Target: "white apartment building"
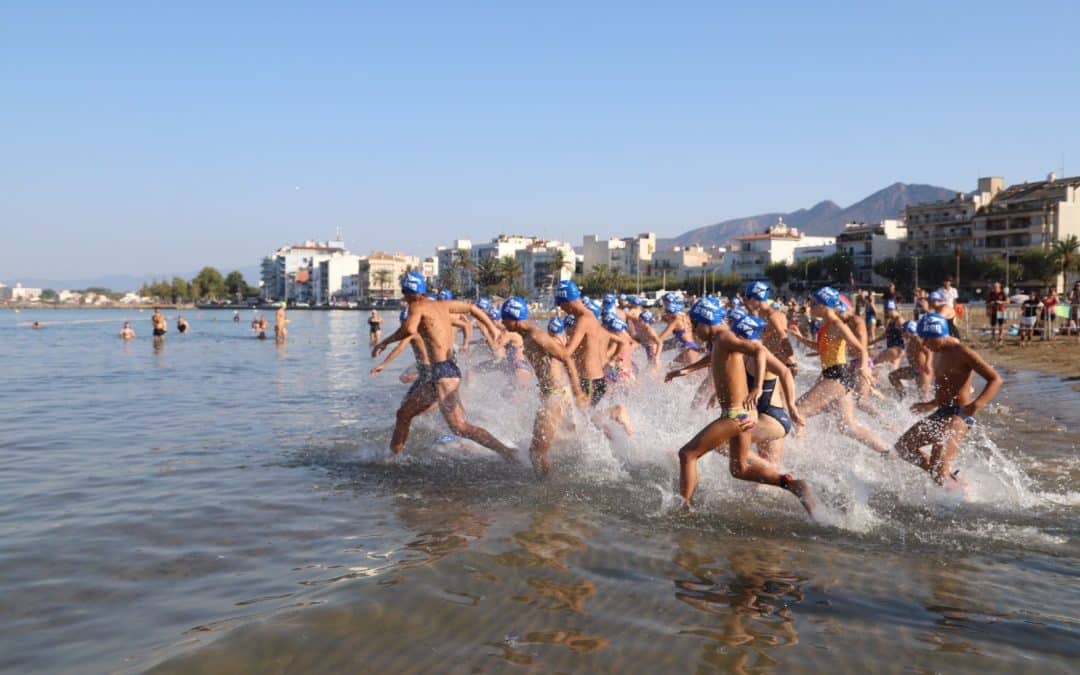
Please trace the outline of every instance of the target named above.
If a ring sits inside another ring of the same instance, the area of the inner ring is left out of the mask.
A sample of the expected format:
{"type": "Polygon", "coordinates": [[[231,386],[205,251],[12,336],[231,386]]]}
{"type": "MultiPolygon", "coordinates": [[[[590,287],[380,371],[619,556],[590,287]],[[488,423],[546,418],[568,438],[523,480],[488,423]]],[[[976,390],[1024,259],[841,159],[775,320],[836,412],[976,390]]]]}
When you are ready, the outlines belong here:
{"type": "Polygon", "coordinates": [[[434,278],[438,280],[437,286],[448,287],[452,285],[451,278],[456,279],[459,289],[473,288],[473,279],[469,270],[462,267],[459,261],[467,260],[472,262],[472,241],[465,239],[457,239],[450,248],[441,246],[436,249],[437,274],[434,278]]]}
{"type": "Polygon", "coordinates": [[[576,255],[571,244],[558,241],[537,241],[522,250],[517,251],[515,255],[523,271],[523,285],[532,297],[551,293],[553,289],[559,282],[573,278],[576,262],[576,255]]]}
{"type": "Polygon", "coordinates": [[[651,274],[653,257],[656,251],[656,235],[650,232],[623,238],[614,237],[601,239],[595,235],[585,235],[583,242],[583,273],[587,274],[601,264],[624,275],[635,276],[640,272],[643,276],[651,274]]]}
{"type": "Polygon", "coordinates": [[[902,245],[906,241],[907,230],[902,220],[888,219],[876,224],[851,223],[845,224],[845,229],[836,236],[836,249],[845,253],[853,260],[855,270],[853,275],[857,283],[879,286],[887,285],[891,281],[875,273],[873,269],[876,264],[888,258],[896,257],[900,253],[902,245]]]}
{"type": "Polygon", "coordinates": [[[704,271],[719,262],[719,258],[711,254],[710,250],[700,245],[695,244],[687,246],[674,246],[668,250],[654,252],[650,271],[653,276],[665,274],[670,278],[684,278],[694,275],[700,276],[704,271]]]}
{"type": "Polygon", "coordinates": [[[39,300],[43,289],[37,288],[22,287],[21,283],[16,283],[15,286],[6,286],[0,283],[0,300],[5,300],[15,302],[33,302],[39,300]]]}
{"type": "Polygon", "coordinates": [[[315,305],[328,305],[336,297],[342,295],[342,284],[345,277],[357,273],[361,257],[347,253],[333,253],[327,256],[316,256],[310,264],[311,289],[312,301],[315,305]]]}
{"type": "Polygon", "coordinates": [[[835,245],[835,237],[807,236],[800,232],[797,228],[789,227],[780,219],[778,224],[761,233],[738,237],[732,249],[725,258],[725,268],[738,275],[745,281],[766,280],[765,269],[768,265],[781,262],[794,264],[796,250],[802,248],[825,247],[835,245]]]}
{"type": "Polygon", "coordinates": [[[262,296],[263,301],[290,300],[300,302],[311,302],[311,294],[306,284],[310,281],[310,267],[335,254],[347,254],[343,241],[337,240],[322,242],[311,240],[289,246],[284,246],[262,260],[261,268],[262,296]]]}

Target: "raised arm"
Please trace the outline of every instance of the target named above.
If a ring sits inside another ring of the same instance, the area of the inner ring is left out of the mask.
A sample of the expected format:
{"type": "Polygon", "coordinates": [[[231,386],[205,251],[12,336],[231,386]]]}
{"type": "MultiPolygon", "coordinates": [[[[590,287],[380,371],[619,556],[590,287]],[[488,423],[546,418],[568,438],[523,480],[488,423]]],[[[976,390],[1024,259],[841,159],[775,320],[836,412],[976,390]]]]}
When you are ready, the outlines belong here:
{"type": "Polygon", "coordinates": [[[370,370],[369,375],[373,376],[376,375],[384,370],[386,366],[399,356],[409,345],[414,340],[419,339],[415,337],[412,337],[406,340],[400,340],[398,346],[387,355],[383,362],[382,362],[370,370]]]}
{"type": "MultiPolygon", "coordinates": [[[[388,345],[394,342],[403,340],[408,334],[405,328],[406,322],[401,324],[393,333],[382,340],[373,347],[371,352],[372,358],[376,358],[388,345]]],[[[412,317],[410,313],[410,320],[412,317]]]]}
{"type": "Polygon", "coordinates": [[[974,371],[987,382],[977,398],[964,407],[965,414],[973,415],[993,399],[999,391],[1002,385],[1002,378],[990,364],[985,361],[978,353],[966,346],[962,346],[965,355],[974,371]]]}

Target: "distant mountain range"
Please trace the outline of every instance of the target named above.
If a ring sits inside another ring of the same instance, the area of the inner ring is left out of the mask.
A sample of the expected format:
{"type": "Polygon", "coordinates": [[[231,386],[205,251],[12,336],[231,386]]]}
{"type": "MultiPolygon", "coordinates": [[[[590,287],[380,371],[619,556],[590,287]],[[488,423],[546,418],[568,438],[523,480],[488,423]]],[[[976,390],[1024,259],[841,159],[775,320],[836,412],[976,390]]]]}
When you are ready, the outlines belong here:
{"type": "Polygon", "coordinates": [[[776,212],[729,220],[690,231],[671,239],[662,239],[657,243],[661,247],[696,244],[709,245],[726,245],[736,237],[763,231],[777,223],[780,218],[789,226],[796,227],[808,235],[829,236],[838,233],[846,222],[870,223],[901,216],[906,205],[954,198],[958,191],[935,186],[918,184],[908,184],[897,182],[874,193],[849,207],[844,208],[829,200],[822,201],[808,209],[801,209],[788,213],[776,212]]]}

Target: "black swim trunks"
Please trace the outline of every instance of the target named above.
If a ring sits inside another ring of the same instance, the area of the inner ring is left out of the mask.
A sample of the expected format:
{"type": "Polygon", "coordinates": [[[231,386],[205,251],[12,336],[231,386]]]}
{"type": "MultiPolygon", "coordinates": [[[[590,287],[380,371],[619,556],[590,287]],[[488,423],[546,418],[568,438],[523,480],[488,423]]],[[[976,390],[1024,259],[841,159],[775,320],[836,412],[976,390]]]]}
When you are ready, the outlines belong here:
{"type": "Polygon", "coordinates": [[[960,417],[970,429],[975,424],[976,420],[971,416],[964,415],[961,406],[953,404],[941,407],[929,415],[927,419],[937,422],[946,422],[952,417],[960,417]]]}
{"type": "Polygon", "coordinates": [[[460,379],[462,374],[454,359],[451,358],[445,361],[434,363],[431,367],[431,378],[433,382],[444,379],[460,379]]]}
{"type": "Polygon", "coordinates": [[[431,367],[425,364],[419,364],[418,362],[417,367],[418,377],[412,384],[408,390],[407,397],[414,395],[421,387],[432,385],[431,367]]]}
{"type": "Polygon", "coordinates": [[[158,337],[163,336],[167,333],[165,329],[155,328],[153,331],[153,336],[158,337]]]}
{"type": "Polygon", "coordinates": [[[603,377],[595,379],[591,379],[583,377],[579,379],[582,390],[589,399],[592,406],[596,406],[605,395],[607,391],[607,380],[603,377]]]}

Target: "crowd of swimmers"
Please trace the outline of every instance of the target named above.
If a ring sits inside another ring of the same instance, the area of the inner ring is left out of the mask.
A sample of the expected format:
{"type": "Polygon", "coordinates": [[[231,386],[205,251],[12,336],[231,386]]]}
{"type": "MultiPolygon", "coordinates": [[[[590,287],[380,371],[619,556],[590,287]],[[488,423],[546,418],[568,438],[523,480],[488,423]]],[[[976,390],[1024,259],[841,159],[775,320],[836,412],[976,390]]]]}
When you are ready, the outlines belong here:
{"type": "Polygon", "coordinates": [[[416,362],[401,377],[410,385],[397,411],[390,449],[397,454],[405,448],[413,419],[437,408],[454,434],[516,461],[516,450],[467,418],[461,399],[462,363],[475,370],[503,369],[513,379],[516,404],[537,406],[528,455],[536,473],[542,479],[552,472],[551,446],[560,434],[572,432],[575,421],[567,414],[574,406],[585,413],[577,421],[593,425],[610,438],[618,431],[633,435],[632,411],[609,395],[618,389],[686,377],[696,381],[688,406],[716,408],[716,417],[678,449],[679,491],[685,508],[690,509],[698,480],[698,459],[712,451],[728,453],[730,474],[737,479],[773,486],[792,493],[812,515],[816,506],[812,485],[784,470],[784,441],[815,415],[831,415],[843,434],[878,454],[896,455],[924,470],[937,485],[962,491],[964,484],[952,464],[976,414],[996,396],[1002,380],[992,367],[958,338],[953,296],[939,291],[923,299],[918,317],[903,318],[894,293],[883,301],[880,336],[877,330],[879,309],[869,297],[857,309],[847,297],[829,286],[815,290],[804,304],[775,302],[768,284],[753,282],[736,298],[665,296],[656,311],[636,296],[608,294],[599,300],[584,296],[573,281],[562,281],[554,291],[557,314],[543,325],[534,324],[528,302],[516,296],[498,305],[488,297],[469,302],[454,299],[448,291],[429,295],[425,278],[411,272],[402,278],[404,304],[397,330],[381,339],[381,320],[369,319],[373,359],[392,345],[396,347],[370,372],[375,375],[408,349],[416,362]],[[884,373],[898,398],[908,395],[907,380],[913,380],[919,398],[910,410],[927,414],[890,445],[880,437],[885,425],[878,380],[884,373]],[[820,359],[821,373],[807,391],[797,392],[794,376],[798,368],[793,340],[820,359]],[[975,373],[986,382],[977,394],[972,385],[975,373]],[[473,346],[473,329],[479,330],[483,346],[473,346]],[[459,359],[470,350],[483,350],[485,355],[459,359]],[[535,383],[536,399],[521,396],[535,383]],[[857,410],[869,416],[869,425],[858,421],[857,410]],[[665,352],[673,353],[665,371],[665,352]]]}

